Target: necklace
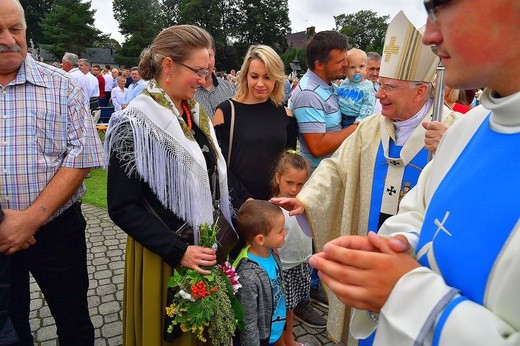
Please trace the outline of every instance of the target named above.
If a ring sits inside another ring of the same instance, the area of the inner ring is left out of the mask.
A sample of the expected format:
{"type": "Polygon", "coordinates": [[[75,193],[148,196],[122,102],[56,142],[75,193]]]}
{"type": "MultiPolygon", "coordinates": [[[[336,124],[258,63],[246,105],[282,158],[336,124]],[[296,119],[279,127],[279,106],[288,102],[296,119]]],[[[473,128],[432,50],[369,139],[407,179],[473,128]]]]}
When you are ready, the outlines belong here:
{"type": "Polygon", "coordinates": [[[187,125],[188,129],[190,129],[191,131],[192,127],[191,114],[189,109],[185,102],[181,102],[181,105],[186,115],[187,125]]]}

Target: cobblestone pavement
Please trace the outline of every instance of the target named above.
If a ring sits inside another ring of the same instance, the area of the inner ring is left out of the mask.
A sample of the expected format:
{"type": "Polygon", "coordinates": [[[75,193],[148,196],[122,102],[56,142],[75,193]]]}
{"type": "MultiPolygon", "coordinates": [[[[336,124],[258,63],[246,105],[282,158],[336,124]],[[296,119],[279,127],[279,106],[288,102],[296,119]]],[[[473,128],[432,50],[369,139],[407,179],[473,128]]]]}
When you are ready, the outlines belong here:
{"type": "MultiPolygon", "coordinates": [[[[87,241],[90,285],[88,295],[90,313],[95,329],[95,346],[111,346],[122,345],[122,308],[124,269],[124,256],[126,240],[126,234],[113,224],[105,209],[83,204],[83,212],[87,221],[87,229],[86,233],[87,241]]],[[[35,345],[46,346],[57,345],[56,326],[49,309],[37,284],[31,279],[31,307],[30,322],[34,335],[35,345]]],[[[337,345],[327,340],[325,329],[315,329],[298,323],[294,327],[295,338],[300,342],[305,342],[315,346],[328,346],[337,345]]],[[[319,310],[326,316],[327,310],[318,306],[319,310]]]]}

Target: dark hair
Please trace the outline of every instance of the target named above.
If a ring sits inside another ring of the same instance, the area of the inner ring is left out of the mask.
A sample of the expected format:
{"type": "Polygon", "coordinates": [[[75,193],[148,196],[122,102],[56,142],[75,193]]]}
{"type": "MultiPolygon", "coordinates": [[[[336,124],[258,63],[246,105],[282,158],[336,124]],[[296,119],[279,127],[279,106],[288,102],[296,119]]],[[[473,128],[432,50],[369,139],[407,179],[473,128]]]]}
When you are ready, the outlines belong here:
{"type": "Polygon", "coordinates": [[[94,68],[101,69],[100,65],[93,65],[95,66],[91,66],[94,68]]]}
{"type": "Polygon", "coordinates": [[[350,49],[347,36],[344,35],[336,31],[331,30],[327,31],[321,31],[311,38],[306,46],[306,63],[310,70],[314,70],[316,61],[319,61],[326,64],[330,59],[330,52],[334,50],[341,50],[345,51],[350,49]]]}
{"type": "Polygon", "coordinates": [[[162,70],[162,62],[166,57],[170,57],[173,61],[182,62],[186,60],[191,54],[193,49],[204,48],[211,49],[211,35],[205,30],[199,27],[192,25],[179,25],[172,26],[161,31],[154,40],[150,46],[143,50],[140,57],[139,70],[140,75],[144,80],[148,80],[158,77],[162,70]]]}
{"type": "Polygon", "coordinates": [[[295,150],[286,150],[280,154],[276,165],[273,174],[271,182],[271,191],[273,196],[277,196],[280,192],[279,185],[276,181],[276,174],[283,175],[287,173],[291,168],[298,170],[305,170],[309,175],[310,169],[310,165],[308,160],[302,156],[295,150]]]}
{"type": "Polygon", "coordinates": [[[259,200],[249,200],[242,205],[237,215],[237,229],[241,237],[249,244],[251,243],[255,236],[261,234],[266,236],[270,233],[273,223],[273,219],[281,214],[283,215],[282,210],[277,206],[269,201],[259,200]]]}

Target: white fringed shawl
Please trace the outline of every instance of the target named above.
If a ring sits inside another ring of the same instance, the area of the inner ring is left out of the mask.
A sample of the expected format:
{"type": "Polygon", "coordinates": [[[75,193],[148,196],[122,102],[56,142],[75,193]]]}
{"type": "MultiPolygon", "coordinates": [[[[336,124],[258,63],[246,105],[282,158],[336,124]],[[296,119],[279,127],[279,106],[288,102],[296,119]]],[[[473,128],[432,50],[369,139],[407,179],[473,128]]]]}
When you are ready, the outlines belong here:
{"type": "MultiPolygon", "coordinates": [[[[150,187],[160,202],[177,216],[184,220],[196,230],[204,223],[213,224],[213,205],[207,166],[201,149],[171,100],[153,79],[145,91],[131,102],[127,108],[112,115],[105,138],[105,151],[108,157],[113,150],[128,163],[126,170],[129,176],[136,169],[139,175],[150,187]],[[134,151],[129,152],[128,142],[133,143],[134,151]]],[[[190,100],[189,105],[193,121],[206,135],[216,155],[220,192],[220,204],[222,212],[231,225],[231,207],[228,190],[226,164],[216,140],[215,133],[209,118],[196,102],[190,100]]],[[[194,232],[195,244],[198,244],[198,232],[194,232]]]]}

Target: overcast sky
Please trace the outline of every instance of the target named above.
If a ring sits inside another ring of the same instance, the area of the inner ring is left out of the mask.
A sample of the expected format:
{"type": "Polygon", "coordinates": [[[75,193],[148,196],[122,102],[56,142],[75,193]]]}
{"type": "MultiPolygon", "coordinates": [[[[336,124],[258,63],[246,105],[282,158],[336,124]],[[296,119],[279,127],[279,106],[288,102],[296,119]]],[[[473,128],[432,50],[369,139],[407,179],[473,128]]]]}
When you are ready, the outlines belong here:
{"type": "MultiPolygon", "coordinates": [[[[390,15],[390,19],[394,16],[402,9],[410,20],[416,27],[420,27],[426,23],[426,13],[424,9],[422,0],[288,0],[289,6],[289,15],[291,22],[291,32],[303,31],[308,27],[313,26],[316,28],[316,32],[335,28],[334,17],[341,14],[353,14],[362,10],[370,10],[376,12],[378,16],[390,15]]],[[[102,0],[92,0],[92,8],[97,10],[95,16],[95,26],[104,33],[110,33],[112,38],[117,39],[121,44],[123,37],[118,30],[118,22],[113,18],[112,1],[102,0]]]]}

